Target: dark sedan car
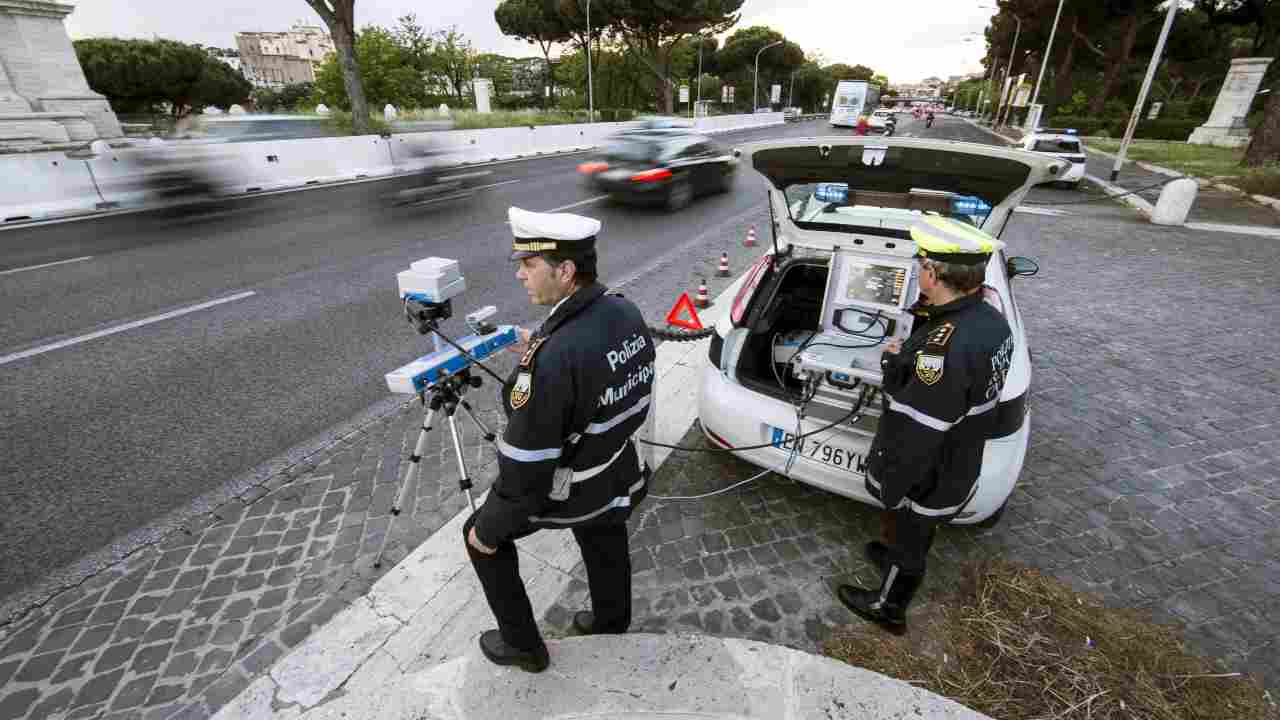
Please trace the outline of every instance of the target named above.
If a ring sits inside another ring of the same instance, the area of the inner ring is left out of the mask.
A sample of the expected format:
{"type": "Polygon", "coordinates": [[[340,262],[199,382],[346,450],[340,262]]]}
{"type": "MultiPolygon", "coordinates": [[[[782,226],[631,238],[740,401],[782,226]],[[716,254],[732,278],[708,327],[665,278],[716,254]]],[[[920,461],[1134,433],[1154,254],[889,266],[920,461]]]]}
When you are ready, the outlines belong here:
{"type": "Polygon", "coordinates": [[[731,154],[711,141],[708,137],[675,128],[669,129],[648,129],[622,133],[609,139],[599,156],[579,165],[578,170],[593,186],[622,201],[662,205],[671,210],[678,210],[689,204],[696,195],[729,190],[738,165],[731,154]]]}

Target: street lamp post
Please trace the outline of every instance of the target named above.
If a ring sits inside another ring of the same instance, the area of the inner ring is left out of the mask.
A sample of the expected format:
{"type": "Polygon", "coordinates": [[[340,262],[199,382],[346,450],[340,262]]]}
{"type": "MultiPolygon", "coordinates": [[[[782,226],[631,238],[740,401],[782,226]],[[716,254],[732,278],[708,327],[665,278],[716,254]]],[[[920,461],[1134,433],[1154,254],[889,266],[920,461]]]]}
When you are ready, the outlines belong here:
{"type": "MultiPolygon", "coordinates": [[[[1008,64],[1007,63],[1004,83],[1007,84],[1011,77],[1012,65],[1016,57],[1018,41],[1019,41],[1021,24],[1020,19],[1017,15],[1011,15],[1014,19],[1016,23],[1016,28],[1014,41],[1008,64]]],[[[1003,114],[1006,119],[1008,114],[1011,110],[1012,102],[1012,91],[1009,98],[1003,98],[1004,112],[1003,114]]],[[[996,119],[993,127],[997,127],[1002,126],[1003,122],[998,106],[996,119]]]]}
{"type": "Polygon", "coordinates": [[[1128,146],[1131,141],[1141,115],[1141,111],[1144,104],[1155,74],[1160,62],[1166,41],[1179,6],[1179,2],[1170,2],[1162,31],[1152,55],[1145,77],[1131,115],[1110,176],[1112,182],[1116,181],[1120,170],[1124,162],[1128,146]]]}
{"type": "Polygon", "coordinates": [[[796,72],[794,69],[791,74],[789,91],[788,92],[788,100],[787,107],[793,107],[794,85],[794,81],[796,72]]]}
{"type": "Polygon", "coordinates": [[[1038,94],[1045,72],[1056,32],[1057,27],[1065,0],[1060,0],[1057,9],[1049,38],[1047,42],[1041,66],[1031,100],[1031,105],[1036,105],[1038,98],[1038,94]]]}
{"type": "Polygon", "coordinates": [[[758,108],[758,65],[760,55],[766,50],[774,46],[780,45],[783,41],[779,40],[762,47],[757,53],[755,57],[753,80],[753,115],[758,108]]]}
{"type": "MultiPolygon", "coordinates": [[[[695,107],[700,106],[701,99],[702,67],[702,60],[703,38],[699,34],[698,39],[699,46],[697,86],[695,107]]],[[[696,116],[696,111],[694,115],[696,116]]]]}
{"type": "Polygon", "coordinates": [[[593,87],[591,53],[591,38],[590,13],[590,0],[587,0],[586,7],[587,42],[586,51],[588,82],[589,116],[589,122],[594,122],[593,87]]]}

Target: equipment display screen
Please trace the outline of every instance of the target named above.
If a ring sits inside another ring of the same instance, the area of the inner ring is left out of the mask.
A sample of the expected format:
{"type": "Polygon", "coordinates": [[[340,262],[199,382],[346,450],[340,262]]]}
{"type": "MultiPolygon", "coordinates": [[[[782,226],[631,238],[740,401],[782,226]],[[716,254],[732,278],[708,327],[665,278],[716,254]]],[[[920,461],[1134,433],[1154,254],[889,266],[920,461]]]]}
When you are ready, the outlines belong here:
{"type": "Polygon", "coordinates": [[[845,295],[843,299],[848,302],[864,302],[901,307],[907,280],[907,272],[905,268],[859,262],[845,263],[845,295]]]}

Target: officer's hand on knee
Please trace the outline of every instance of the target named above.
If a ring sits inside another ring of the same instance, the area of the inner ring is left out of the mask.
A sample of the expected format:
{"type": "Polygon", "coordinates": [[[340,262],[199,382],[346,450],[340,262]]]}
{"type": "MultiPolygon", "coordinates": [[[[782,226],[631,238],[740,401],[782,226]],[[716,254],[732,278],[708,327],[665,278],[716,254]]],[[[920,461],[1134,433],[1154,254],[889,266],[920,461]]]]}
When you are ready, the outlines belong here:
{"type": "Polygon", "coordinates": [[[496,548],[491,548],[482,544],[479,540],[474,527],[473,526],[468,534],[467,540],[469,545],[478,551],[484,554],[493,554],[496,552],[496,548]]]}

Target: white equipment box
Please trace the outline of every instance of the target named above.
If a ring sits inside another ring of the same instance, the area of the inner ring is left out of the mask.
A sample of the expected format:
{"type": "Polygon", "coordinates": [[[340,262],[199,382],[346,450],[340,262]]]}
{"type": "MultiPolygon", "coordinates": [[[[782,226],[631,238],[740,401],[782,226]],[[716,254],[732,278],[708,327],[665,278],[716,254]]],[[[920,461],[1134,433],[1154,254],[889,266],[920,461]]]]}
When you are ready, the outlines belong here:
{"type": "Polygon", "coordinates": [[[397,274],[400,296],[426,303],[442,303],[466,290],[465,280],[461,275],[457,260],[435,257],[430,257],[412,263],[409,270],[402,271],[397,274]]]}
{"type": "Polygon", "coordinates": [[[821,331],[810,340],[796,358],[794,373],[806,375],[814,372],[836,388],[852,388],[858,380],[878,385],[882,383],[880,358],[888,342],[895,339],[904,340],[909,336],[912,322],[908,309],[919,295],[914,259],[852,251],[846,248],[835,248],[832,255],[821,317],[821,331]]]}

